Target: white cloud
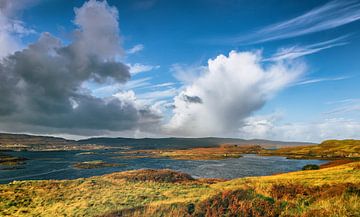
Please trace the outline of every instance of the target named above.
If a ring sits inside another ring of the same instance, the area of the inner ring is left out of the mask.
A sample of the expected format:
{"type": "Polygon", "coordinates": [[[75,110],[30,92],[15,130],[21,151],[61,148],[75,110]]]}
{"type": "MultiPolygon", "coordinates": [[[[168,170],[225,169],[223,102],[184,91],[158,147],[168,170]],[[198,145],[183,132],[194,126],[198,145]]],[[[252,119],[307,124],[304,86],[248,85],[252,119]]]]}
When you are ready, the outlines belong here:
{"type": "Polygon", "coordinates": [[[128,65],[130,69],[130,73],[133,75],[144,72],[146,72],[154,70],[160,68],[160,66],[159,65],[153,66],[155,65],[146,65],[138,63],[134,63],[136,64],[128,64],[128,65]]]}
{"type": "Polygon", "coordinates": [[[131,80],[124,85],[123,88],[127,90],[143,87],[147,87],[151,85],[151,83],[149,81],[153,78],[149,77],[144,77],[146,78],[136,79],[131,80]]]}
{"type": "Polygon", "coordinates": [[[360,99],[348,99],[339,101],[331,103],[338,105],[333,109],[327,112],[324,112],[325,115],[337,115],[342,114],[353,113],[360,114],[360,99]]]}
{"type": "Polygon", "coordinates": [[[173,86],[176,84],[172,82],[164,82],[166,83],[162,83],[150,86],[153,88],[157,88],[166,87],[173,86]]]}
{"type": "Polygon", "coordinates": [[[331,29],[353,22],[360,20],[360,2],[352,0],[345,1],[333,0],[319,7],[313,9],[299,16],[286,21],[270,25],[252,33],[247,35],[242,34],[241,36],[222,39],[220,41],[233,44],[235,43],[242,44],[254,44],[269,41],[290,38],[331,29]]]}
{"type": "Polygon", "coordinates": [[[178,64],[173,64],[170,69],[176,79],[185,84],[189,84],[202,74],[206,69],[206,67],[202,66],[197,66],[199,65],[194,66],[190,66],[178,64]]]}
{"type": "Polygon", "coordinates": [[[141,99],[145,100],[154,101],[161,99],[163,99],[175,96],[177,93],[177,89],[173,88],[169,88],[169,89],[162,90],[149,92],[138,94],[138,98],[141,99]]]}
{"type": "Polygon", "coordinates": [[[20,40],[22,36],[35,33],[36,32],[32,29],[25,27],[25,25],[22,21],[12,18],[18,11],[22,9],[27,5],[27,6],[35,1],[26,0],[21,3],[15,1],[5,0],[0,1],[0,60],[5,57],[9,55],[22,48],[21,40],[20,40]]]}
{"type": "Polygon", "coordinates": [[[337,118],[323,119],[323,120],[305,123],[298,122],[292,123],[279,123],[278,118],[272,115],[266,116],[256,116],[245,119],[245,124],[239,130],[239,136],[248,139],[256,138],[287,141],[298,141],[319,142],[330,139],[360,139],[359,133],[360,129],[360,122],[354,120],[341,118],[337,118]]]}
{"type": "Polygon", "coordinates": [[[278,61],[288,59],[293,59],[312,54],[319,52],[323,50],[328,49],[334,47],[345,45],[349,42],[344,41],[347,37],[348,36],[344,36],[321,42],[308,45],[298,46],[294,46],[281,48],[271,57],[264,60],[265,61],[278,61]]]}
{"type": "Polygon", "coordinates": [[[339,76],[341,77],[325,78],[318,78],[305,80],[299,81],[300,82],[294,84],[294,86],[310,84],[322,82],[331,81],[337,81],[344,80],[350,78],[347,76],[339,76]]]}
{"type": "Polygon", "coordinates": [[[130,49],[128,50],[127,51],[128,54],[132,54],[137,53],[143,50],[144,49],[144,45],[142,44],[138,44],[136,45],[130,49]]]}
{"type": "Polygon", "coordinates": [[[14,16],[18,15],[20,11],[34,5],[40,1],[38,0],[16,0],[18,1],[10,0],[1,0],[0,3],[0,9],[8,16],[14,16]]]}
{"type": "Polygon", "coordinates": [[[133,79],[124,84],[118,83],[112,80],[109,80],[108,82],[101,84],[91,81],[87,81],[82,84],[82,88],[87,91],[90,91],[93,96],[102,98],[112,96],[120,91],[124,91],[133,90],[137,88],[150,87],[151,85],[150,81],[152,77],[144,77],[146,78],[137,79],[133,79]]]}
{"type": "Polygon", "coordinates": [[[174,114],[169,122],[165,127],[170,133],[180,135],[193,136],[224,135],[232,133],[241,126],[244,119],[248,117],[255,111],[259,109],[275,94],[280,90],[292,83],[304,72],[305,68],[304,64],[292,62],[275,63],[266,67],[261,66],[262,58],[260,52],[241,52],[231,51],[229,56],[219,55],[214,59],[210,59],[205,71],[198,77],[194,79],[191,83],[184,86],[182,91],[174,98],[174,114]]]}

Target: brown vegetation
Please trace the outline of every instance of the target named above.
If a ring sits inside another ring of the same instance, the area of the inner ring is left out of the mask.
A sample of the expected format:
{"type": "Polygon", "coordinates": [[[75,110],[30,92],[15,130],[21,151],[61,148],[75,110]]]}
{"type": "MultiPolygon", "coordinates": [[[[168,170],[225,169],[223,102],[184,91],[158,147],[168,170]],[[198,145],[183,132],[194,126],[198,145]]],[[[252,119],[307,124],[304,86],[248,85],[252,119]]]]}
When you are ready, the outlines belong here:
{"type": "Polygon", "coordinates": [[[114,179],[123,179],[127,181],[140,182],[138,181],[145,182],[143,181],[163,182],[173,183],[180,182],[193,181],[194,179],[189,175],[185,173],[178,172],[166,169],[160,170],[146,169],[142,169],[144,170],[137,170],[121,172],[108,175],[109,178],[114,179]]]}
{"type": "Polygon", "coordinates": [[[20,164],[25,163],[23,162],[28,159],[21,157],[19,157],[11,156],[0,152],[0,165],[9,166],[17,165],[20,164]]]}
{"type": "Polygon", "coordinates": [[[81,162],[73,164],[73,167],[80,169],[93,169],[107,167],[114,167],[123,166],[122,164],[112,163],[107,163],[100,160],[94,160],[96,161],[91,161],[81,162]]]}
{"type": "Polygon", "coordinates": [[[220,182],[216,180],[195,180],[188,175],[168,170],[145,170],[120,172],[102,176],[71,180],[18,181],[5,185],[0,185],[0,216],[97,216],[101,215],[110,217],[119,216],[187,216],[191,217],[210,216],[297,216],[360,216],[360,162],[356,162],[315,171],[309,170],[271,176],[244,178],[220,182]]]}
{"type": "Polygon", "coordinates": [[[241,157],[241,154],[255,154],[260,152],[263,148],[257,145],[242,145],[224,144],[217,147],[199,148],[184,149],[180,149],[174,150],[175,149],[161,150],[142,150],[123,152],[124,154],[137,155],[142,155],[140,156],[148,155],[148,157],[168,157],[173,159],[184,160],[216,160],[230,158],[237,158],[241,157]]]}
{"type": "MultiPolygon", "coordinates": [[[[322,207],[312,207],[316,204],[322,201],[328,201],[334,198],[342,198],[343,201],[347,198],[360,198],[360,186],[352,183],[346,183],[331,185],[326,184],[319,186],[308,186],[297,183],[283,183],[281,184],[273,184],[269,189],[268,196],[257,193],[256,189],[247,187],[247,188],[235,190],[226,190],[207,199],[191,203],[185,203],[173,204],[162,206],[148,206],[131,208],[105,214],[101,217],[139,216],[173,216],[196,217],[216,217],[221,216],[254,217],[296,216],[333,216],[334,210],[329,209],[322,207]]],[[[355,216],[360,213],[355,211],[351,216],[355,216]]],[[[354,206],[358,208],[359,204],[354,206]]]]}
{"type": "Polygon", "coordinates": [[[292,147],[282,148],[275,150],[264,150],[260,153],[263,155],[284,156],[289,158],[300,159],[318,159],[337,160],[341,160],[345,159],[352,160],[360,160],[360,140],[327,140],[318,145],[292,147]]]}

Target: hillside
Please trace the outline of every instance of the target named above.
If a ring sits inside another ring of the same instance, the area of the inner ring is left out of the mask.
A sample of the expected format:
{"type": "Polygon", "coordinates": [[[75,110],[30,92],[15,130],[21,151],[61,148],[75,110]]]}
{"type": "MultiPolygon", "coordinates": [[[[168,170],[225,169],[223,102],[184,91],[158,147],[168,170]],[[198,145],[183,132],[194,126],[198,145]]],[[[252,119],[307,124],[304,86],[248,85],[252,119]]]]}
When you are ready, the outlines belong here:
{"type": "Polygon", "coordinates": [[[74,140],[69,140],[62,138],[56,137],[42,136],[38,136],[22,134],[10,134],[0,133],[0,151],[49,151],[77,150],[92,150],[109,148],[101,145],[91,144],[79,144],[74,140]]]}
{"type": "Polygon", "coordinates": [[[270,155],[285,156],[289,158],[300,158],[305,159],[303,158],[314,159],[327,159],[331,160],[340,159],[353,159],[355,160],[360,159],[360,140],[327,140],[318,145],[293,147],[281,148],[277,150],[267,150],[262,152],[263,155],[270,155]]]}
{"type": "Polygon", "coordinates": [[[247,140],[231,138],[218,138],[214,137],[200,138],[142,138],[138,139],[132,138],[109,138],[105,137],[97,138],[90,138],[82,140],[70,140],[58,137],[41,136],[37,136],[22,134],[12,134],[0,133],[0,150],[12,150],[16,151],[23,150],[33,151],[74,150],[86,150],[125,147],[131,147],[131,149],[182,149],[200,147],[215,147],[221,144],[258,145],[268,148],[275,148],[289,146],[309,145],[312,143],[291,142],[287,142],[264,140],[247,140]]]}
{"type": "Polygon", "coordinates": [[[41,144],[45,145],[46,144],[64,144],[71,143],[75,142],[73,140],[69,140],[57,137],[43,136],[39,136],[23,134],[16,134],[0,133],[0,145],[9,144],[21,144],[26,145],[37,144],[41,145],[41,144]]]}
{"type": "Polygon", "coordinates": [[[168,138],[138,138],[140,139],[132,138],[111,138],[101,137],[99,138],[91,138],[77,141],[80,144],[96,144],[113,146],[117,146],[122,145],[131,146],[137,149],[156,149],[160,148],[163,149],[170,148],[179,149],[199,147],[214,147],[223,144],[253,145],[261,145],[270,148],[275,148],[288,146],[310,145],[314,143],[298,142],[285,142],[281,141],[261,140],[256,139],[248,140],[233,138],[203,137],[205,138],[178,138],[174,137],[168,138]]]}
{"type": "Polygon", "coordinates": [[[186,174],[165,170],[145,170],[122,172],[82,179],[57,181],[58,180],[40,181],[19,181],[4,185],[0,185],[0,215],[33,216],[92,216],[105,216],[109,217],[118,216],[230,216],[241,213],[246,216],[360,216],[360,162],[348,164],[315,171],[302,171],[270,176],[249,178],[243,178],[226,181],[206,179],[195,180],[186,174]]]}

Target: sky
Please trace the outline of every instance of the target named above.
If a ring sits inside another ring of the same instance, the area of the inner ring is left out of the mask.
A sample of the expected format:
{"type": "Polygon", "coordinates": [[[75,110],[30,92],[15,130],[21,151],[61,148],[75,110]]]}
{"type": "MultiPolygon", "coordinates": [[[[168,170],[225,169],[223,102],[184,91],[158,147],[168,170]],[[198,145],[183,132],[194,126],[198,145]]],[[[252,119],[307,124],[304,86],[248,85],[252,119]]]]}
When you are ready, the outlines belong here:
{"type": "Polygon", "coordinates": [[[70,1],[54,0],[0,0],[0,132],[7,132],[62,136],[68,138],[80,138],[97,136],[126,137],[206,137],[210,136],[291,141],[318,142],[328,139],[360,139],[360,0],[300,1],[272,0],[231,0],[227,1],[213,0],[172,1],[160,0],[76,0],[70,1]]]}

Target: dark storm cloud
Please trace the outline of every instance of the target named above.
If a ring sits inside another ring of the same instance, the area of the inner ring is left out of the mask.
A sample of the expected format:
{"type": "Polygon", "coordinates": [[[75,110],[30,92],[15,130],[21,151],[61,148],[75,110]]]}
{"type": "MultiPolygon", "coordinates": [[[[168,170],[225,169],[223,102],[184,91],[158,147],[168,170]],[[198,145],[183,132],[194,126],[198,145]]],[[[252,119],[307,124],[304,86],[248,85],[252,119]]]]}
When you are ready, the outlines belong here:
{"type": "Polygon", "coordinates": [[[184,100],[189,103],[200,103],[200,104],[202,103],[202,99],[198,96],[192,96],[184,95],[184,100]]]}
{"type": "Polygon", "coordinates": [[[134,103],[114,97],[102,99],[90,95],[86,89],[82,88],[83,83],[90,80],[101,83],[110,79],[118,83],[125,83],[130,77],[129,68],[123,63],[116,61],[116,57],[122,53],[121,46],[121,40],[119,34],[117,9],[108,6],[106,2],[100,2],[91,0],[75,11],[76,15],[74,22],[80,27],[74,32],[73,42],[66,46],[62,44],[60,40],[48,33],[43,33],[37,42],[30,45],[25,49],[18,51],[2,60],[0,64],[0,121],[3,128],[7,122],[20,124],[58,128],[112,130],[126,130],[135,128],[144,121],[148,122],[155,121],[160,118],[145,108],[139,110],[134,103]]]}

